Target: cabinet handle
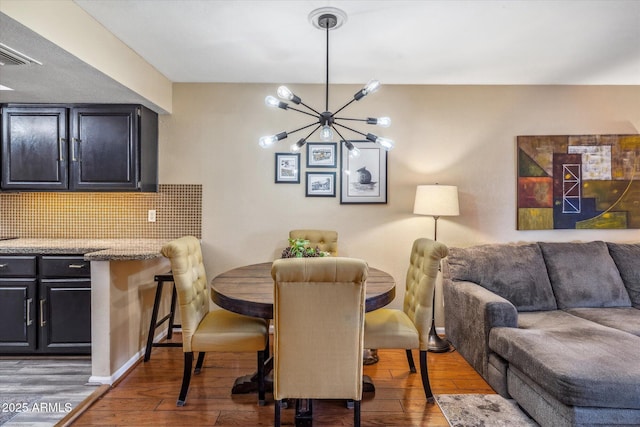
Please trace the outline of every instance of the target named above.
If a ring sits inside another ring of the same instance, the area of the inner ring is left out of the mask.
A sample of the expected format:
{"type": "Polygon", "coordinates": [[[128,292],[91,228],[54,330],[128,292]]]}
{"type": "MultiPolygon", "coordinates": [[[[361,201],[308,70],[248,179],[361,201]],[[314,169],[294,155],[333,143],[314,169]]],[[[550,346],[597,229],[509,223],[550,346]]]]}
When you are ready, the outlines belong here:
{"type": "Polygon", "coordinates": [[[63,144],[66,140],[66,139],[61,137],[59,140],[59,161],[64,161],[63,144]]]}
{"type": "Polygon", "coordinates": [[[27,326],[29,326],[33,323],[33,319],[31,317],[31,307],[33,300],[34,299],[31,298],[27,299],[27,326]]]}
{"type": "Polygon", "coordinates": [[[71,160],[75,162],[79,160],[76,157],[75,145],[73,142],[77,143],[79,145],[81,141],[81,140],[77,138],[73,138],[73,140],[71,146],[71,155],[72,159],[71,160]]]}
{"type": "Polygon", "coordinates": [[[40,302],[40,326],[43,327],[46,325],[46,321],[44,317],[44,304],[46,301],[46,299],[41,299],[40,302]]]}
{"type": "Polygon", "coordinates": [[[69,264],[69,268],[77,269],[81,269],[85,267],[86,264],[69,264]]]}
{"type": "Polygon", "coordinates": [[[9,265],[5,263],[6,264],[0,264],[0,268],[5,268],[9,265]]]}

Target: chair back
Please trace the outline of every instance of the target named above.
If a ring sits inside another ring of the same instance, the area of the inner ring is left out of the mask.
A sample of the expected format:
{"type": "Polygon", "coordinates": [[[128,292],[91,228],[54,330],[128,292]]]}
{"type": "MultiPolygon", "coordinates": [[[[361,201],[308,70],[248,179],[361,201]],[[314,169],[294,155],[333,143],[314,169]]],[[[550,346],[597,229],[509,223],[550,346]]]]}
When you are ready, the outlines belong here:
{"type": "Polygon", "coordinates": [[[183,352],[191,352],[191,340],[199,324],[209,311],[210,302],[208,284],[203,261],[200,242],[195,236],[185,236],[166,243],[160,251],[170,261],[180,309],[183,344],[183,352]]]}
{"type": "Polygon", "coordinates": [[[418,330],[421,350],[427,350],[430,330],[433,313],[433,300],[441,259],[448,255],[448,249],[446,245],[426,238],[418,238],[413,244],[410,256],[410,261],[406,277],[406,283],[403,310],[412,321],[418,330]]]}
{"type": "Polygon", "coordinates": [[[310,241],[310,247],[315,249],[316,247],[322,251],[329,252],[333,257],[338,256],[338,235],[336,231],[330,230],[299,229],[298,229],[289,231],[289,238],[294,239],[302,239],[310,241]]]}
{"type": "Polygon", "coordinates": [[[365,296],[365,285],[368,274],[368,267],[365,261],[357,259],[334,257],[315,258],[303,258],[281,259],[274,261],[272,268],[274,283],[274,399],[279,400],[291,398],[326,399],[347,399],[362,400],[362,366],[365,296]]]}

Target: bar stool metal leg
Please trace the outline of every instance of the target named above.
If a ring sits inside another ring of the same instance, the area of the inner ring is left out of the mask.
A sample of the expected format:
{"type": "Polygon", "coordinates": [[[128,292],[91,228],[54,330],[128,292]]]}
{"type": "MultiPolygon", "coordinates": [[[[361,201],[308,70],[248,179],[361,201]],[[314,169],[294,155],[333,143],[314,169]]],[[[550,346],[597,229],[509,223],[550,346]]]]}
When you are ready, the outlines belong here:
{"type": "Polygon", "coordinates": [[[147,341],[144,358],[144,362],[146,362],[150,359],[152,347],[182,347],[181,343],[154,343],[155,330],[165,322],[169,320],[169,327],[167,335],[167,339],[172,339],[173,327],[180,327],[181,325],[174,324],[174,320],[176,299],[176,294],[175,283],[173,286],[170,312],[158,321],[158,313],[160,304],[162,297],[162,293],[165,282],[173,282],[173,276],[170,274],[166,274],[162,275],[156,275],[155,280],[157,283],[156,291],[147,341]]]}

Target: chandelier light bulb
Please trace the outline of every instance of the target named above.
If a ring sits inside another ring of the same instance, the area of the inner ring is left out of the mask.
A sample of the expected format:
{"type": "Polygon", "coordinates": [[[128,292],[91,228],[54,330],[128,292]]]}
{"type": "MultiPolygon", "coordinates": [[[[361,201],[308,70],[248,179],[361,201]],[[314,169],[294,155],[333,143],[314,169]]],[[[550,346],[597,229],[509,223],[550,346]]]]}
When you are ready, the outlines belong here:
{"type": "Polygon", "coordinates": [[[324,125],[321,130],[320,133],[320,139],[325,142],[334,140],[333,139],[333,131],[330,125],[324,125]]]}
{"type": "Polygon", "coordinates": [[[278,107],[281,102],[276,98],[270,95],[265,98],[265,103],[267,106],[274,107],[278,107]]]}
{"type": "Polygon", "coordinates": [[[264,136],[259,139],[259,144],[262,148],[266,148],[270,146],[275,143],[277,139],[275,135],[271,135],[267,136],[264,136]]]}
{"type": "Polygon", "coordinates": [[[387,128],[388,127],[391,125],[391,118],[389,117],[381,117],[376,119],[376,123],[378,126],[387,128]]]}
{"type": "Polygon", "coordinates": [[[282,99],[291,100],[293,99],[293,94],[285,85],[278,87],[277,92],[278,97],[282,99]]]}
{"type": "Polygon", "coordinates": [[[351,147],[353,148],[349,149],[349,156],[351,159],[355,159],[359,157],[360,157],[360,151],[357,147],[353,146],[351,147]]]}
{"type": "Polygon", "coordinates": [[[302,138],[290,146],[290,152],[295,153],[299,152],[302,147],[306,143],[306,139],[304,138],[302,138]]]}
{"type": "Polygon", "coordinates": [[[393,149],[395,145],[394,141],[390,139],[378,137],[376,141],[384,150],[389,151],[393,149]]]}
{"type": "Polygon", "coordinates": [[[381,84],[378,80],[370,80],[366,85],[363,90],[364,90],[364,94],[367,95],[376,92],[379,88],[381,84]]]}

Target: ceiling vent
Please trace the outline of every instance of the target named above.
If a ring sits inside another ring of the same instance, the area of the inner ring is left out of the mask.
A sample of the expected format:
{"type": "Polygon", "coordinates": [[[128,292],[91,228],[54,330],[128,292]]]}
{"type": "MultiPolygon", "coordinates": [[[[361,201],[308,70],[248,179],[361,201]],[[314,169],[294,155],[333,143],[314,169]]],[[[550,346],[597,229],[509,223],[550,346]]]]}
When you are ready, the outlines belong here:
{"type": "Polygon", "coordinates": [[[0,65],[3,66],[16,65],[20,65],[37,64],[42,65],[42,63],[5,45],[0,42],[0,65]]]}

